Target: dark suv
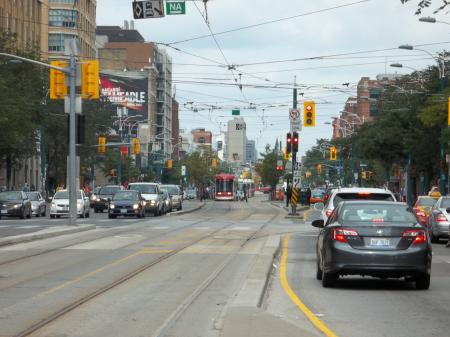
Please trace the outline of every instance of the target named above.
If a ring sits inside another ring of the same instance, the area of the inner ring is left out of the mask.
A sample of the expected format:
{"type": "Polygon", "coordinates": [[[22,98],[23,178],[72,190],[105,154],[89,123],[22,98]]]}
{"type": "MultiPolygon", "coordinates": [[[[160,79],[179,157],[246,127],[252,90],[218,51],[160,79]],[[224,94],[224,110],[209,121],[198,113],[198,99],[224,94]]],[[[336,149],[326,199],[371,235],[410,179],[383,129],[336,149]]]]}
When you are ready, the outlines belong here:
{"type": "Polygon", "coordinates": [[[116,192],[121,190],[123,189],[121,186],[117,185],[109,185],[101,187],[97,194],[93,204],[94,211],[95,213],[102,212],[108,209],[108,206],[113,197],[116,192]]]}

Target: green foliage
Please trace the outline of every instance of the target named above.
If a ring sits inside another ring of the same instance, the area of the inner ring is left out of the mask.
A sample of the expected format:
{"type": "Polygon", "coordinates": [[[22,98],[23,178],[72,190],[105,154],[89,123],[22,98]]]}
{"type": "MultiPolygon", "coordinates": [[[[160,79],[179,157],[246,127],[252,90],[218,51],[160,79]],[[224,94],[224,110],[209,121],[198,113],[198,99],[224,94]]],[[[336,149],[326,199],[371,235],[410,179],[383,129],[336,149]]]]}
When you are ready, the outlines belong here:
{"type": "MultiPolygon", "coordinates": [[[[436,0],[417,0],[417,8],[415,14],[415,15],[419,15],[422,14],[422,11],[427,8],[431,6],[433,2],[435,3],[439,2],[436,0]]],[[[448,0],[441,0],[441,5],[435,9],[433,13],[435,14],[445,9],[450,3],[448,0]]],[[[402,4],[409,2],[411,2],[411,0],[400,0],[402,4]]]]}
{"type": "Polygon", "coordinates": [[[283,175],[283,171],[276,171],[277,160],[282,159],[277,156],[277,151],[271,149],[270,145],[266,145],[265,153],[261,153],[262,161],[256,165],[255,169],[261,178],[261,182],[265,185],[275,186],[278,182],[280,177],[283,175]]]}

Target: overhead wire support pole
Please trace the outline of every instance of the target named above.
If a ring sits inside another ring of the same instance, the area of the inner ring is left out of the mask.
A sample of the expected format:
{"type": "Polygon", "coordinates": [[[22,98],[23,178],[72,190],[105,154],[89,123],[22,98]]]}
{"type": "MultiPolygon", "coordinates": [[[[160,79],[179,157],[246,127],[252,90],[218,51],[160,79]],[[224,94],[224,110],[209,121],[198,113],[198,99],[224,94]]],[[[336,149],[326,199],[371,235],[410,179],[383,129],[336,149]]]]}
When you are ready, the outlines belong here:
{"type": "Polygon", "coordinates": [[[69,123],[69,206],[70,218],[69,225],[76,225],[77,213],[77,197],[76,174],[76,114],[75,110],[76,92],[76,61],[73,49],[70,54],[69,79],[69,100],[70,98],[69,123]]]}

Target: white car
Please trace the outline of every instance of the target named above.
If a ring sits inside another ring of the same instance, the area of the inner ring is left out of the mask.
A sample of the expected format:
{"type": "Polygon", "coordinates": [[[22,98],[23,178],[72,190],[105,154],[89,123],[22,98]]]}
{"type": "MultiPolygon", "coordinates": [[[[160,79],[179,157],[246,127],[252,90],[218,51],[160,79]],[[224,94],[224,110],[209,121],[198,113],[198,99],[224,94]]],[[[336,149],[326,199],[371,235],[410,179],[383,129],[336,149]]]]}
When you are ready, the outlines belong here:
{"type": "Polygon", "coordinates": [[[314,208],[321,211],[322,219],[326,222],[331,214],[340,201],[349,200],[367,200],[390,201],[395,202],[396,199],[393,193],[387,189],[377,188],[355,187],[350,188],[337,188],[332,190],[330,197],[326,200],[325,204],[321,203],[316,203],[314,208]]]}
{"type": "MultiPolygon", "coordinates": [[[[50,218],[58,218],[63,215],[66,216],[70,214],[69,209],[69,194],[68,190],[61,190],[56,192],[52,199],[50,209],[50,218]]],[[[89,199],[82,190],[77,190],[77,214],[82,218],[90,216],[90,206],[89,199]]]]}

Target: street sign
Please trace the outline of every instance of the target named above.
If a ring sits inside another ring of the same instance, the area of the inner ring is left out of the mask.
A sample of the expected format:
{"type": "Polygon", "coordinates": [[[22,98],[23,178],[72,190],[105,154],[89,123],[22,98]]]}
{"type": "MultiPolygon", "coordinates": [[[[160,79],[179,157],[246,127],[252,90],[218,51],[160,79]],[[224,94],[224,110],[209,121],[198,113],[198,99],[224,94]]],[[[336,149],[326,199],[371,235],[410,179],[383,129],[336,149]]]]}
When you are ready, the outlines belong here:
{"type": "Polygon", "coordinates": [[[285,170],[289,172],[293,171],[292,170],[292,163],[291,161],[287,161],[285,165],[285,170]]]}
{"type": "Polygon", "coordinates": [[[299,170],[295,170],[293,175],[295,179],[296,178],[300,178],[301,176],[301,171],[299,170]]]}
{"type": "Polygon", "coordinates": [[[301,129],[301,125],[300,112],[298,109],[293,109],[293,108],[289,110],[290,127],[291,131],[291,132],[298,131],[302,130],[301,129]]]}
{"type": "Polygon", "coordinates": [[[134,19],[157,18],[164,17],[164,9],[163,0],[149,0],[145,1],[135,1],[132,3],[133,11],[133,15],[134,19]]]}
{"type": "Polygon", "coordinates": [[[238,109],[233,109],[232,111],[232,115],[240,115],[240,110],[238,109]]]}
{"type": "Polygon", "coordinates": [[[186,167],[187,166],[183,165],[181,167],[181,174],[182,176],[186,176],[186,167]]]}
{"type": "Polygon", "coordinates": [[[166,9],[167,15],[175,15],[186,14],[186,10],[185,1],[183,0],[167,0],[166,3],[166,9]]]}

